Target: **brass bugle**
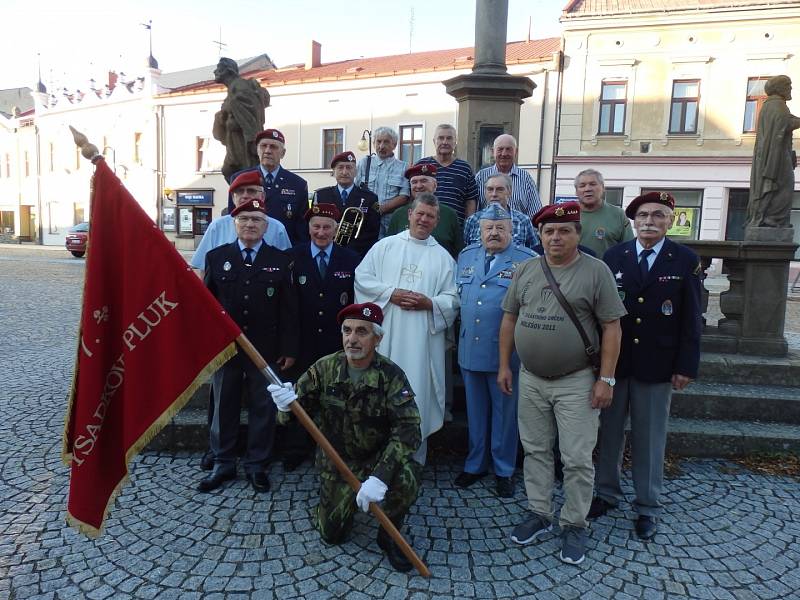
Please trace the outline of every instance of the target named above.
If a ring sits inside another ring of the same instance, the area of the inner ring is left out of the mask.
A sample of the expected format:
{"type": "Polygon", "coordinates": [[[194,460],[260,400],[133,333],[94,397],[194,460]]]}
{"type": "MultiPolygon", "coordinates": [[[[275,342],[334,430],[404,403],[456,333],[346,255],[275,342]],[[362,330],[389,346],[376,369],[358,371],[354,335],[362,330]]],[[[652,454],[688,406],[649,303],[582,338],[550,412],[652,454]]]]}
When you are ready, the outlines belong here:
{"type": "Polygon", "coordinates": [[[343,213],[333,241],[340,245],[345,246],[349,244],[352,240],[358,237],[364,220],[364,214],[360,207],[349,207],[343,213]]]}

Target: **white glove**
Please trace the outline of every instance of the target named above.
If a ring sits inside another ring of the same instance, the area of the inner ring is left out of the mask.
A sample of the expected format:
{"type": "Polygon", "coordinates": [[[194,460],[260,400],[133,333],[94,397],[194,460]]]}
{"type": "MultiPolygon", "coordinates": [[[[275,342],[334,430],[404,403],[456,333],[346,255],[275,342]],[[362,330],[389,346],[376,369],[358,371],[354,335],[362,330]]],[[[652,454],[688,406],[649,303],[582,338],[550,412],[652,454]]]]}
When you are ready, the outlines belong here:
{"type": "Polygon", "coordinates": [[[290,412],[289,405],[298,398],[293,389],[293,386],[291,382],[286,382],[281,386],[274,384],[270,384],[267,389],[272,396],[273,401],[280,412],[290,412]]]}
{"type": "Polygon", "coordinates": [[[370,502],[382,502],[388,489],[385,483],[376,477],[370,476],[367,480],[363,482],[356,496],[356,503],[363,512],[368,512],[370,502]]]}

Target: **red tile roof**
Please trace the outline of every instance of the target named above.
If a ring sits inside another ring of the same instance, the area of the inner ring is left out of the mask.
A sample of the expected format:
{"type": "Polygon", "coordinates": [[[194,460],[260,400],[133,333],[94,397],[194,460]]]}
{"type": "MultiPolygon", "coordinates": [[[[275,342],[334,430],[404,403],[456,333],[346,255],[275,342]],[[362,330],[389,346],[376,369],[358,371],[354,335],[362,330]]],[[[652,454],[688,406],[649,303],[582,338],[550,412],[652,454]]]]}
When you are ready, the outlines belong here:
{"type": "Polygon", "coordinates": [[[567,19],[574,18],[647,13],[655,12],[660,13],[671,11],[693,11],[715,9],[728,9],[735,10],[741,8],[772,7],[779,5],[797,4],[797,0],[570,0],[563,10],[562,17],[567,19]]]}
{"type": "MultiPolygon", "coordinates": [[[[274,70],[257,71],[241,74],[245,77],[258,79],[265,87],[322,81],[372,78],[420,72],[456,70],[470,68],[474,59],[474,47],[463,48],[354,59],[324,64],[307,70],[303,64],[295,65],[274,70]]],[[[560,37],[507,43],[506,62],[509,65],[549,60],[552,54],[560,49],[560,37]]],[[[221,91],[223,86],[212,81],[206,81],[174,89],[166,95],[177,95],[187,93],[201,93],[221,91]]]]}

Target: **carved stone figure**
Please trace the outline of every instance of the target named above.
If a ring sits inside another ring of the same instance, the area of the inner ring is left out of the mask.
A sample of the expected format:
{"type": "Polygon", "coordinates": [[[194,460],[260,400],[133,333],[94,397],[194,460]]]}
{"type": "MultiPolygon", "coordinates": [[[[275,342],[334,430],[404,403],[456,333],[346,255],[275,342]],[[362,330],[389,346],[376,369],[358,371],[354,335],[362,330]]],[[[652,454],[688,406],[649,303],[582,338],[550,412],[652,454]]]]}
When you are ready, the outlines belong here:
{"type": "Polygon", "coordinates": [[[265,109],[269,106],[270,100],[268,91],[262,88],[257,81],[240,77],[237,63],[230,58],[221,58],[214,72],[216,82],[224,84],[228,88],[228,93],[219,111],[215,115],[212,132],[214,137],[226,146],[226,153],[221,170],[227,181],[233,173],[258,164],[254,141],[256,135],[264,129],[265,109]]]}
{"type": "Polygon", "coordinates": [[[786,102],[791,99],[791,79],[783,75],[770,78],[765,85],[765,91],[768,97],[763,104],[758,118],[756,139],[751,172],[747,227],[791,227],[790,216],[795,179],[796,156],[792,149],[792,131],[800,127],[800,119],[789,112],[786,102]]]}

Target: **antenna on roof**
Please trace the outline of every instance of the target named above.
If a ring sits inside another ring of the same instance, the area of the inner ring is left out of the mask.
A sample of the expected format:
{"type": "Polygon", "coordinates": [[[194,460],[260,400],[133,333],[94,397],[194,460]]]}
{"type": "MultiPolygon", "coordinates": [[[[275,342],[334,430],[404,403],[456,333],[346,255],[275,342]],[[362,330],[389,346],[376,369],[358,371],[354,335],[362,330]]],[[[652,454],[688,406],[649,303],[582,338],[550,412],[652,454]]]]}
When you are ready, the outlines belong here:
{"type": "Polygon", "coordinates": [[[222,42],[222,38],[221,25],[219,28],[219,39],[211,42],[218,47],[218,56],[222,58],[223,49],[227,49],[227,43],[222,42]]]}
{"type": "Polygon", "coordinates": [[[528,43],[532,42],[531,41],[531,35],[532,21],[532,17],[533,16],[529,15],[528,25],[527,42],[528,43]]]}
{"type": "Polygon", "coordinates": [[[413,52],[412,51],[412,44],[414,29],[414,10],[413,5],[410,9],[409,24],[409,53],[413,52]]]}

